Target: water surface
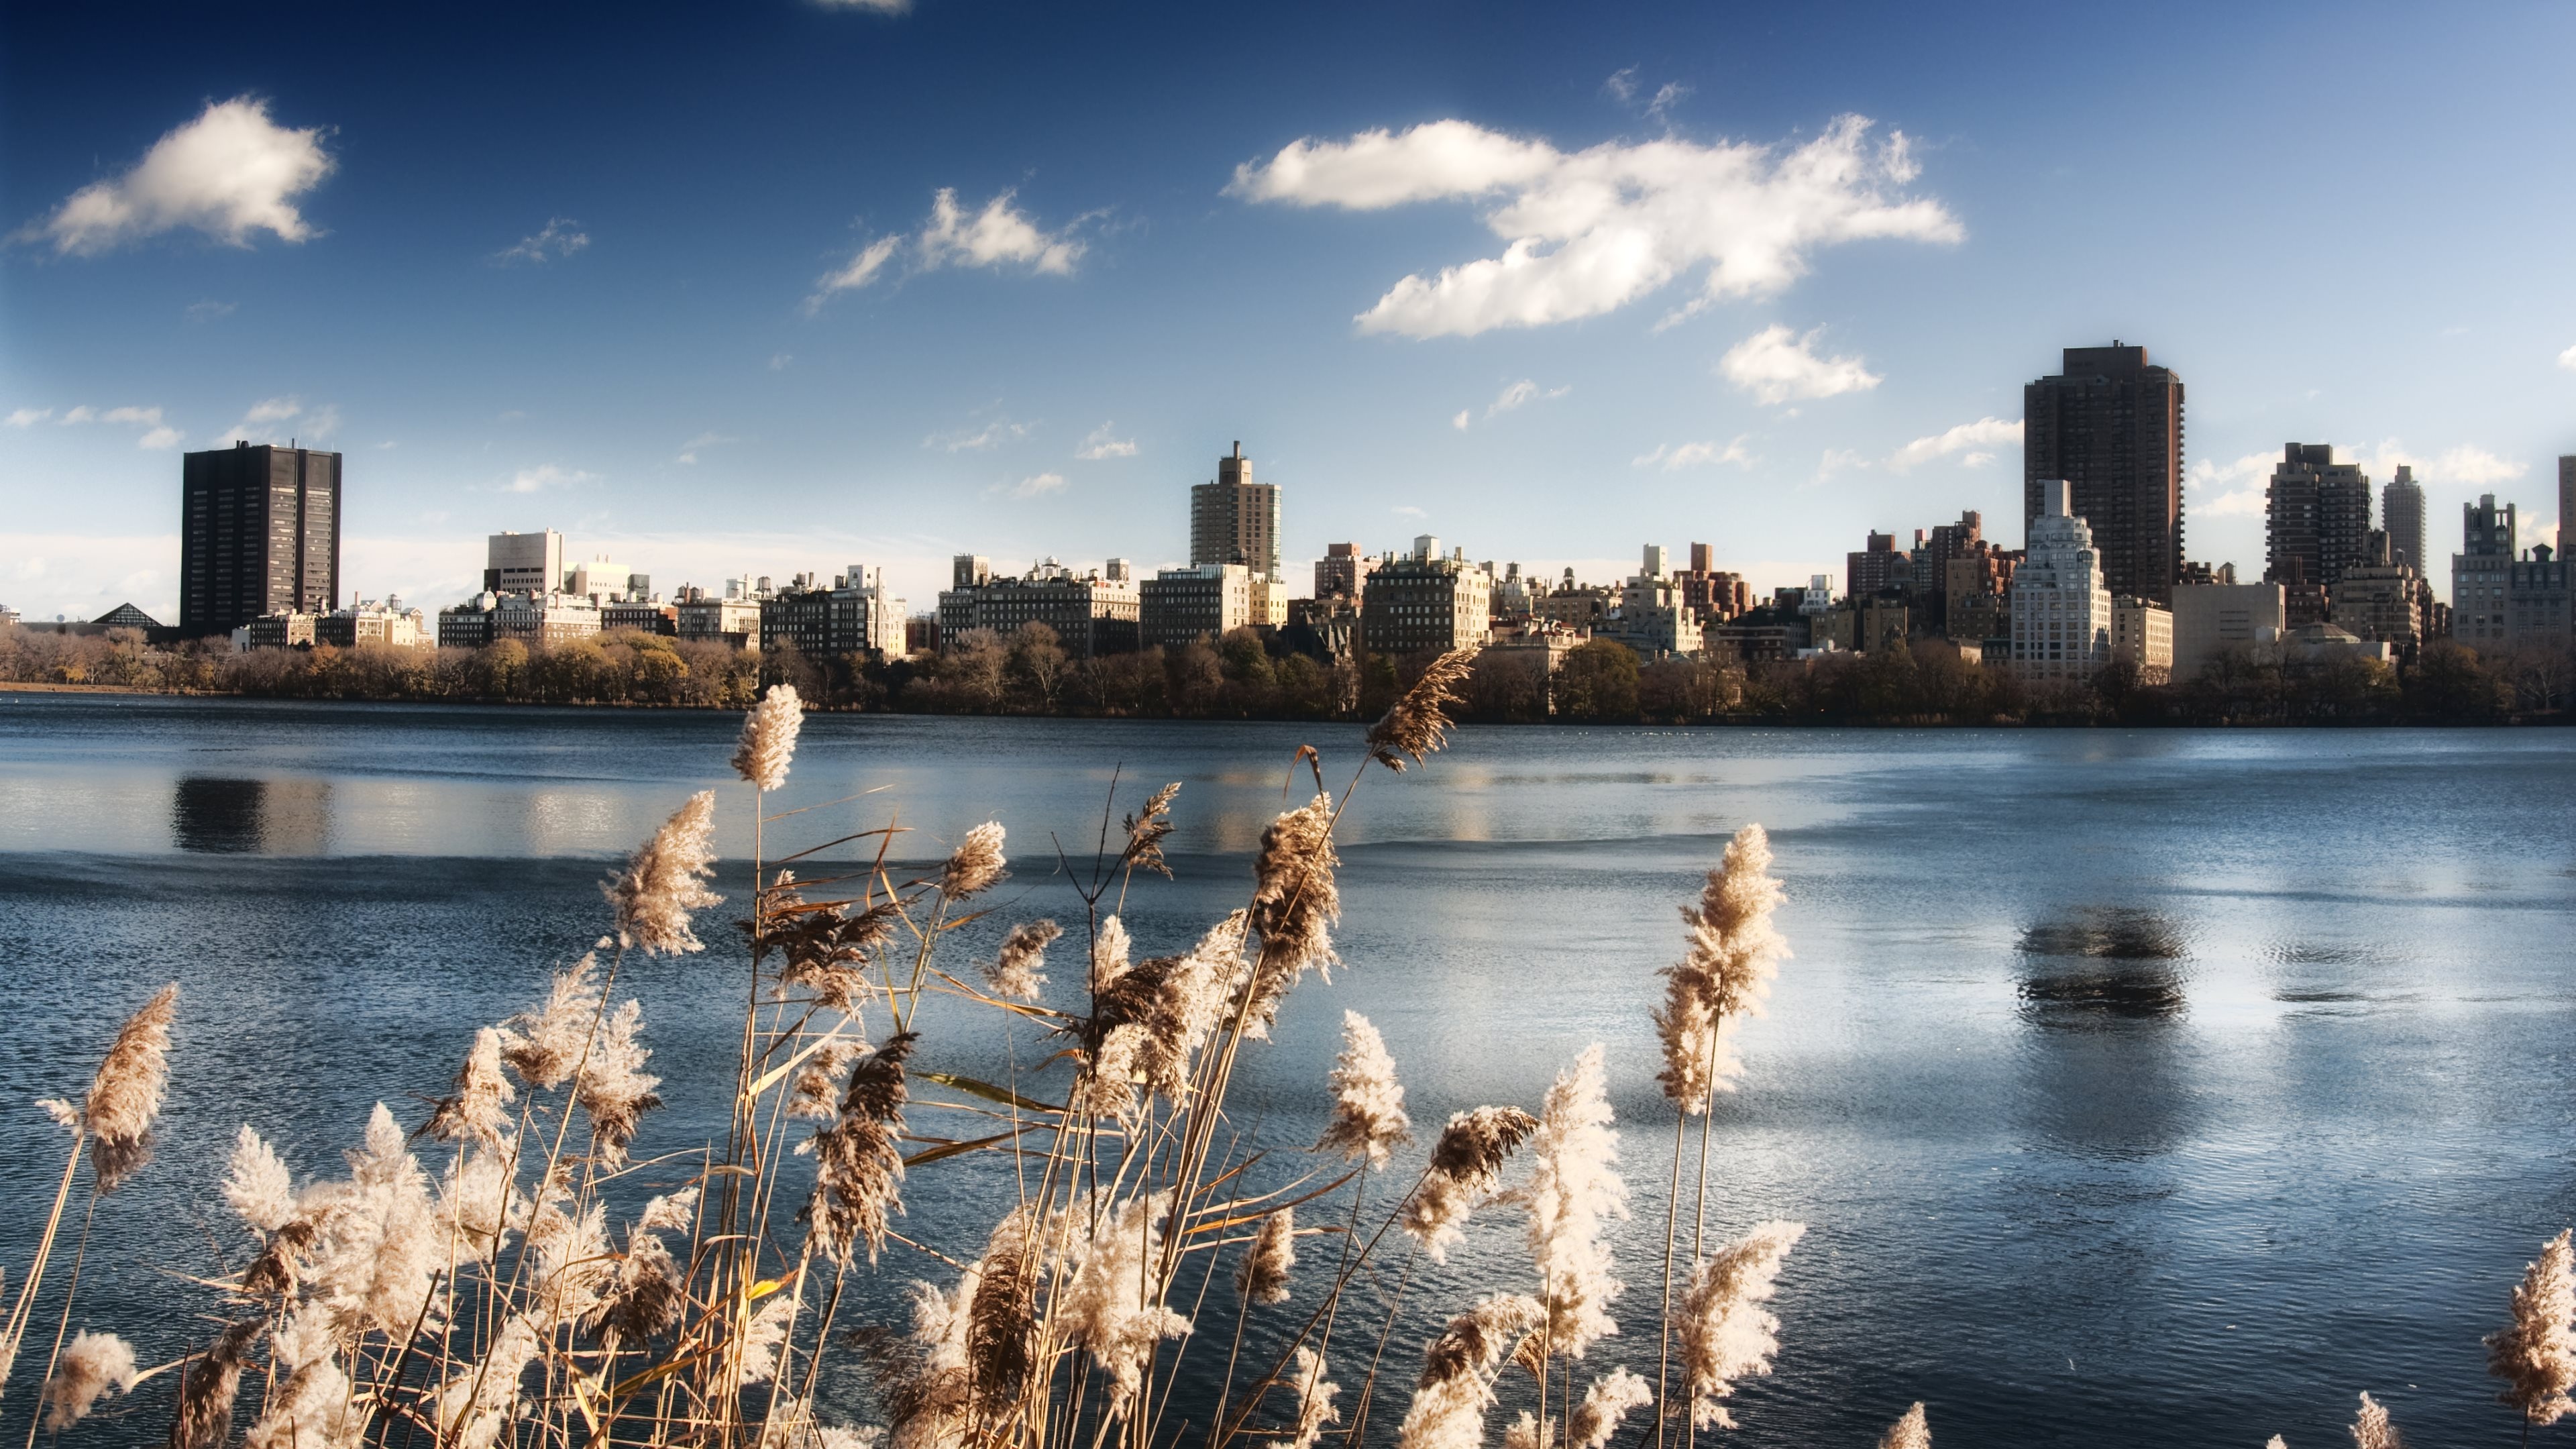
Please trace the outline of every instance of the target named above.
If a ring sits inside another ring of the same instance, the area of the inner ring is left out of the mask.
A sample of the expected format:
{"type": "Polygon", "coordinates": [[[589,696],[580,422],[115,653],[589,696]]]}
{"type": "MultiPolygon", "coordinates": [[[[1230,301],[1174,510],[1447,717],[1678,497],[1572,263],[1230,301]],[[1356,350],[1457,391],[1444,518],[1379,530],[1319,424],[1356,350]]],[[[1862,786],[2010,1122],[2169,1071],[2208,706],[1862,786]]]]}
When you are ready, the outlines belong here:
{"type": "MultiPolygon", "coordinates": [[[[1593,1355],[1651,1370],[1654,1284],[1672,1120],[1656,1091],[1648,1008],[1700,873],[1745,820],[1772,830],[1794,950],[1767,1017],[1744,1031],[1745,1083],[1717,1116],[1712,1231],[1783,1216],[1812,1224],[1782,1280],[1778,1369],[1735,1400],[1746,1446],[1866,1444],[1914,1398],[1953,1445],[2333,1443],[2365,1387],[2422,1443],[2509,1435],[2479,1348],[2525,1259],[2576,1212],[2570,1165],[2570,925],[2576,923],[2576,734],[2550,731],[2183,732],[1468,729],[1422,772],[1369,778],[1347,822],[1341,971],[1303,987],[1237,1096],[1238,1124],[1292,1150],[1313,1139],[1316,1089],[1346,1007],[1383,1028],[1421,1125],[1481,1102],[1537,1103],[1554,1071],[1592,1041],[1606,1042],[1638,1216],[1618,1234],[1629,1332],[1593,1355]]],[[[301,705],[0,694],[0,1101],[76,1093],[114,1022],[165,979],[186,989],[161,1161],[101,1208],[77,1323],[127,1332],[153,1361],[184,1351],[197,1305],[163,1270],[203,1273],[242,1249],[213,1189],[234,1126],[252,1121],[306,1171],[333,1168],[378,1099],[415,1124],[477,1026],[524,1007],[603,924],[597,877],[692,790],[722,783],[734,718],[675,712],[301,705]]],[[[1052,862],[1088,855],[1106,801],[1181,779],[1175,883],[1151,882],[1129,904],[1145,950],[1172,950],[1243,896],[1250,851],[1312,739],[1337,785],[1356,761],[1356,731],[1342,727],[816,716],[776,808],[821,807],[771,830],[802,842],[897,821],[900,854],[928,860],[987,817],[1009,826],[1015,867],[994,922],[1080,910],[1052,862]]],[[[740,970],[715,911],[701,922],[717,952],[630,969],[671,1105],[647,1123],[646,1145],[692,1145],[716,1130],[740,970]]],[[[1500,1213],[1409,1292],[1402,1375],[1433,1318],[1527,1277],[1512,1224],[1500,1213]]],[[[0,1117],[1,1259],[14,1273],[61,1161],[55,1130],[23,1106],[0,1117]]],[[[906,1231],[961,1254],[973,1251],[971,1215],[924,1170],[906,1231]]],[[[738,783],[721,797],[729,894],[746,879],[750,808],[738,783]]],[[[940,1039],[929,1048],[982,1071],[1033,1048],[979,1031],[940,1039]]],[[[868,1281],[870,1307],[933,1266],[910,1256],[868,1281]]]]}

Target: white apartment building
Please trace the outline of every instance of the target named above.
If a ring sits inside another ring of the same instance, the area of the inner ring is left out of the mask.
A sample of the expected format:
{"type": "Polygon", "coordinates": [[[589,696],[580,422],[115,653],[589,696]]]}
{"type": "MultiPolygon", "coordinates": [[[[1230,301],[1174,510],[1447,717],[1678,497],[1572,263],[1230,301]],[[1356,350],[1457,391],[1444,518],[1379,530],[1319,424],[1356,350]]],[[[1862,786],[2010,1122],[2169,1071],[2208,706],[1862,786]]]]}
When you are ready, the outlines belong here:
{"type": "Polygon", "coordinates": [[[2031,521],[2025,558],[2014,573],[2012,593],[2013,665],[2022,678],[2084,682],[2111,660],[2113,607],[2089,524],[2071,513],[2071,485],[2063,479],[2041,482],[2043,512],[2031,521]]]}

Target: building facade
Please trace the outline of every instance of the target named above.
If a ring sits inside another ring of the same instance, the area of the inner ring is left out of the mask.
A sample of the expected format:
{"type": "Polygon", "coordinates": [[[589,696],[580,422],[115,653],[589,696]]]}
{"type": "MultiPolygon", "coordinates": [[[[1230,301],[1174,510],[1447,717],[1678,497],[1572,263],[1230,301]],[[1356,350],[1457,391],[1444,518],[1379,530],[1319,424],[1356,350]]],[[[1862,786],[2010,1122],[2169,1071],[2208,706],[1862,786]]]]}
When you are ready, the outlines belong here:
{"type": "Polygon", "coordinates": [[[1212,640],[1254,623],[1253,578],[1247,566],[1228,563],[1164,570],[1140,583],[1139,638],[1143,646],[1177,647],[1202,638],[1212,640]]]}
{"type": "Polygon", "coordinates": [[[2502,647],[2510,638],[2507,594],[2516,553],[2516,508],[2509,502],[2499,506],[2492,494],[2482,495],[2476,504],[2464,504],[2463,548],[2452,559],[2452,621],[2454,638],[2482,649],[2502,647]]]}
{"type": "Polygon", "coordinates": [[[1461,549],[1443,557],[1436,536],[1418,536],[1410,556],[1386,555],[1377,563],[1362,602],[1362,644],[1372,653],[1397,656],[1425,651],[1444,651],[1486,644],[1490,638],[1491,577],[1484,569],[1465,560],[1461,549]]]}
{"type": "Polygon", "coordinates": [[[761,603],[749,597],[716,597],[694,587],[684,586],[673,605],[673,632],[677,638],[726,644],[736,648],[758,649],[760,639],[761,603]]]}
{"type": "Polygon", "coordinates": [[[2172,678],[2173,654],[2173,611],[2134,596],[2115,596],[2113,603],[2112,660],[2134,665],[2141,684],[2165,684],[2172,678]]]}
{"type": "Polygon", "coordinates": [[[282,613],[324,613],[338,607],[343,457],[338,453],[237,442],[233,447],[183,455],[179,631],[185,639],[227,634],[261,616],[282,613]]]}
{"type": "Polygon", "coordinates": [[[1864,600],[1886,589],[1901,587],[1910,589],[1913,577],[1911,553],[1896,549],[1894,534],[1871,531],[1867,534],[1865,550],[1847,553],[1846,596],[1864,600]]]}
{"type": "Polygon", "coordinates": [[[907,601],[891,596],[884,587],[881,570],[853,563],[826,588],[811,579],[758,603],[759,646],[766,651],[786,642],[813,659],[873,654],[896,659],[906,654],[907,601]]]}
{"type": "Polygon", "coordinates": [[[955,563],[959,585],[941,593],[938,604],[939,646],[943,653],[955,651],[966,632],[981,629],[1008,636],[1030,621],[1044,624],[1054,631],[1062,648],[1077,658],[1135,651],[1139,647],[1140,589],[1125,559],[1110,559],[1102,570],[1079,574],[1049,557],[1019,577],[995,576],[983,559],[961,556],[955,563]]]}
{"type": "Polygon", "coordinates": [[[2370,562],[2346,571],[2333,593],[2330,622],[2362,639],[2389,643],[2397,660],[2411,663],[2428,636],[2429,621],[2424,614],[2429,595],[2414,567],[2392,560],[2393,547],[2389,532],[2372,532],[2370,562]]]}
{"type": "Polygon", "coordinates": [[[344,648],[367,647],[415,648],[433,644],[432,627],[419,610],[405,608],[399,598],[389,597],[381,602],[362,600],[314,619],[311,639],[316,643],[344,648]]]}
{"type": "Polygon", "coordinates": [[[2392,480],[2383,487],[2381,494],[2382,527],[2388,536],[2391,563],[2413,567],[2420,576],[2429,566],[2431,556],[2426,552],[2427,518],[2424,490],[2413,478],[2411,466],[2399,465],[2392,480]]]}
{"type": "Polygon", "coordinates": [[[531,533],[503,532],[487,536],[487,561],[482,584],[485,592],[540,592],[563,589],[568,583],[564,554],[565,546],[563,535],[550,529],[531,533]]]}
{"type": "Polygon", "coordinates": [[[1220,459],[1216,481],[1192,486],[1190,502],[1190,561],[1191,565],[1239,563],[1265,579],[1281,582],[1279,491],[1277,485],[1255,483],[1252,465],[1237,441],[1231,454],[1220,459]]]}
{"type": "Polygon", "coordinates": [[[2267,488],[2267,580],[2287,585],[2312,584],[2330,593],[2346,570],[2364,564],[2371,525],[2370,481],[2355,464],[2334,462],[2332,445],[2287,444],[2267,488]]]}
{"type": "Polygon", "coordinates": [[[2198,679],[2212,662],[2232,650],[2251,654],[2259,645],[2288,629],[2285,589],[2277,583],[2225,584],[2189,584],[2177,588],[2173,598],[2171,678],[2182,683],[2198,679]]]}
{"type": "Polygon", "coordinates": [[[2083,682],[2109,662],[2113,621],[2112,597],[2087,519],[2071,512],[2072,483],[2057,479],[2045,491],[2043,511],[2030,525],[2025,558],[2015,570],[2012,597],[2013,662],[2016,672],[2032,680],[2083,682]]]}
{"type": "Polygon", "coordinates": [[[1317,599],[1336,597],[1358,599],[1364,590],[1368,571],[1374,561],[1358,556],[1356,543],[1329,543],[1326,557],[1316,562],[1314,573],[1314,595],[1317,599]]]}
{"type": "Polygon", "coordinates": [[[2183,563],[2184,387],[2172,370],[2150,364],[2145,347],[2109,347],[2063,349],[2061,373],[2025,385],[2025,536],[2045,515],[2047,485],[2067,481],[2072,489],[2071,513],[2089,526],[2109,589],[2167,604],[2183,563]]]}

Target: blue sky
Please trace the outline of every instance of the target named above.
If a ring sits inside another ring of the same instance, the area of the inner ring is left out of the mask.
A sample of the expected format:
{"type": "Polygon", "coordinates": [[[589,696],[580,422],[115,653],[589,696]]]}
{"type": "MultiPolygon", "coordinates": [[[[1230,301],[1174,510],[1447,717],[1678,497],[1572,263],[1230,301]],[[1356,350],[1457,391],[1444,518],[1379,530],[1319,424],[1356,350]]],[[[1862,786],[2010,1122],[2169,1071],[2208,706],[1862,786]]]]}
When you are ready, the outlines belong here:
{"type": "Polygon", "coordinates": [[[437,607],[472,587],[488,531],[550,527],[671,584],[875,563],[925,608],[953,552],[1175,563],[1185,552],[1185,492],[1237,438],[1284,495],[1291,579],[1331,540],[1384,549],[1429,530],[1481,557],[1608,577],[1647,543],[1707,542],[1766,587],[1830,567],[1871,528],[1909,530],[1982,509],[1991,536],[2018,543],[2018,389],[2072,344],[2142,341],[2189,386],[2189,554],[2261,569],[2260,458],[2305,440],[2427,479],[2435,538],[2454,548],[2458,504],[2491,489],[2554,526],[2554,456],[2576,450],[2576,203],[2564,58],[2576,52],[2576,7],[1530,6],[1084,7],[744,0],[696,8],[8,5],[0,35],[0,599],[36,617],[95,615],[122,598],[174,613],[179,452],[247,435],[313,440],[349,455],[345,586],[437,607]]]}

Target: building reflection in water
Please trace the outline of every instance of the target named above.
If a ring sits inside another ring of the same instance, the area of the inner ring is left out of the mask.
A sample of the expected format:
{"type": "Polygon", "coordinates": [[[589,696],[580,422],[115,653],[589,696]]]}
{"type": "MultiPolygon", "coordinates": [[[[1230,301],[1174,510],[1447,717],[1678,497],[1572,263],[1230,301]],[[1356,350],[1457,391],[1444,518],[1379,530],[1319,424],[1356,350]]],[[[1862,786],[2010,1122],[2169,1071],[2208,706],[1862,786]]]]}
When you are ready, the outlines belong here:
{"type": "Polygon", "coordinates": [[[327,852],[330,837],[331,789],[328,780],[308,779],[273,780],[189,775],[175,781],[170,824],[175,845],[181,851],[197,853],[257,853],[281,855],[313,855],[327,852]]]}

